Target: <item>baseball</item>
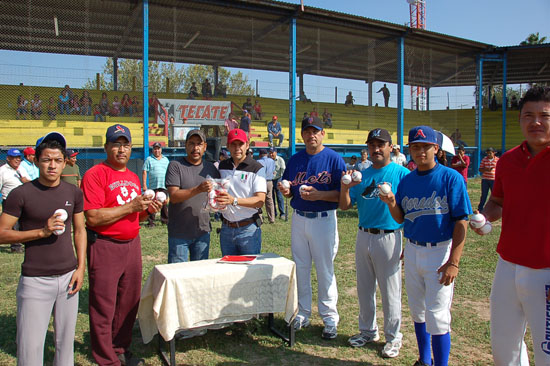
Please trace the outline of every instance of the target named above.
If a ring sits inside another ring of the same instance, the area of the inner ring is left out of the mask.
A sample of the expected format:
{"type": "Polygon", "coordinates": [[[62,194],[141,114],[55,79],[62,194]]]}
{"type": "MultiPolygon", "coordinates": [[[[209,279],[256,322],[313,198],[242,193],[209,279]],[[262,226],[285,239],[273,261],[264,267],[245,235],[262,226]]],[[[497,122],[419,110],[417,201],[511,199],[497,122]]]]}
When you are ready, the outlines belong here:
{"type": "Polygon", "coordinates": [[[391,188],[388,183],[384,183],[380,185],[380,191],[385,195],[389,194],[391,192],[391,188]]]}
{"type": "Polygon", "coordinates": [[[345,176],[344,174],[341,180],[343,184],[347,184],[346,185],[351,183],[352,179],[352,178],[349,174],[345,174],[345,176]]]}
{"type": "Polygon", "coordinates": [[[152,199],[155,197],[155,192],[153,190],[149,189],[148,189],[144,192],[143,196],[147,198],[152,199]]]}
{"type": "MultiPolygon", "coordinates": [[[[66,221],[68,217],[68,214],[66,210],[64,209],[57,209],[54,213],[54,215],[59,214],[60,214],[59,218],[64,221],[66,221]]],[[[64,233],[65,232],[65,228],[57,230],[54,231],[55,236],[56,235],[60,235],[64,233]]]]}
{"type": "Polygon", "coordinates": [[[484,235],[489,234],[492,230],[492,225],[488,220],[480,229],[481,233],[484,235]]]}
{"type": "Polygon", "coordinates": [[[354,182],[360,182],[362,180],[362,176],[361,172],[357,171],[355,171],[353,172],[351,177],[354,182]]]}
{"type": "Polygon", "coordinates": [[[477,214],[475,214],[470,217],[470,223],[472,227],[477,229],[482,227],[485,225],[486,221],[485,216],[479,213],[477,214]]]}
{"type": "Polygon", "coordinates": [[[165,193],[161,191],[157,192],[156,196],[156,200],[162,203],[166,201],[166,197],[167,198],[165,193]]]}
{"type": "Polygon", "coordinates": [[[300,194],[301,194],[306,191],[306,189],[307,185],[301,185],[299,188],[299,190],[300,194]]]}
{"type": "Polygon", "coordinates": [[[282,183],[282,187],[286,189],[290,189],[290,182],[287,180],[282,180],[281,185],[282,183]]]}

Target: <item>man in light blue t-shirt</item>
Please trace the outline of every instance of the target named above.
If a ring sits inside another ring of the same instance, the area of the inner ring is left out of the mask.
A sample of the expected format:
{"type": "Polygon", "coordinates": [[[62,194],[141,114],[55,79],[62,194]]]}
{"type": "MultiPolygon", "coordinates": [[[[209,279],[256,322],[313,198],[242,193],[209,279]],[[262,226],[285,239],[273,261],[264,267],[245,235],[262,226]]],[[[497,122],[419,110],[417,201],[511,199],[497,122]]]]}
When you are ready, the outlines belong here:
{"type": "MultiPolygon", "coordinates": [[[[156,142],[152,146],[153,150],[153,154],[146,159],[143,166],[142,180],[143,184],[142,183],[143,190],[151,189],[155,191],[155,195],[158,192],[164,192],[168,197],[168,193],[166,189],[165,182],[166,173],[168,168],[169,162],[168,158],[162,155],[162,148],[160,143],[156,142]]],[[[161,221],[164,225],[168,223],[168,208],[166,204],[164,204],[161,210],[161,221]]],[[[150,214],[149,216],[147,225],[151,227],[155,225],[154,222],[155,214],[150,214]]]]}
{"type": "Polygon", "coordinates": [[[386,343],[382,351],[382,357],[394,358],[398,356],[402,343],[402,336],[400,332],[401,314],[401,265],[400,258],[402,247],[402,224],[398,224],[392,217],[387,205],[379,199],[379,186],[384,183],[388,184],[395,193],[400,182],[409,172],[407,169],[391,161],[392,141],[390,133],[384,129],[374,129],[368,134],[367,144],[372,163],[372,166],[362,171],[362,182],[341,183],[339,207],[344,210],[352,208],[352,201],[357,202],[359,217],[359,228],[356,241],[356,263],[357,289],[360,309],[359,316],[359,333],[349,339],[350,346],[359,347],[379,340],[379,334],[376,322],[376,284],[379,284],[384,314],[384,330],[386,343]]]}

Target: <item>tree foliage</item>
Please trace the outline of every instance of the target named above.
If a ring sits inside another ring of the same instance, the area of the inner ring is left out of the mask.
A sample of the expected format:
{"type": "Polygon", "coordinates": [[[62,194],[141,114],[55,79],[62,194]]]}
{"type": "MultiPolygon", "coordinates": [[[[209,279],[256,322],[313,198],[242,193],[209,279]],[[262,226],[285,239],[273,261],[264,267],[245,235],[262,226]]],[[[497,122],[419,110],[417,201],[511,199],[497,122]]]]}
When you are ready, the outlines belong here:
{"type": "Polygon", "coordinates": [[[535,33],[531,33],[525,40],[520,43],[520,45],[531,45],[544,44],[546,40],[547,37],[543,36],[544,37],[540,37],[539,32],[535,33]]]}
{"type": "MultiPolygon", "coordinates": [[[[154,61],[149,62],[149,90],[152,92],[162,92],[187,93],[191,86],[192,82],[196,82],[199,93],[201,89],[200,85],[205,79],[209,79],[212,84],[214,79],[214,67],[205,65],[183,65],[178,67],[177,64],[154,61]],[[166,90],[166,79],[169,79],[169,90],[166,90]]],[[[121,91],[141,90],[143,86],[143,64],[141,60],[127,59],[120,59],[118,67],[118,82],[117,89],[121,91]]],[[[226,86],[228,94],[237,95],[250,95],[254,94],[254,87],[248,82],[248,77],[239,71],[234,73],[222,67],[218,67],[218,80],[226,86]]],[[[99,79],[101,90],[113,90],[113,62],[112,58],[108,58],[99,79]]],[[[96,89],[96,80],[88,80],[83,88],[96,89]]]]}

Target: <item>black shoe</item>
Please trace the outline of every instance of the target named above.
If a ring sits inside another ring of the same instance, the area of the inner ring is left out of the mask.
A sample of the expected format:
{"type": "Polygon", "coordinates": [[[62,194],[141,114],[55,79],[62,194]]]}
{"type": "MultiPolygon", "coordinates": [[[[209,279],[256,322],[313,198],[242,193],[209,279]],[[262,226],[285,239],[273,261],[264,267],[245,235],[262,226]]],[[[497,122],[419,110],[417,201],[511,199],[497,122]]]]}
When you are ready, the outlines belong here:
{"type": "Polygon", "coordinates": [[[134,357],[130,351],[128,351],[123,354],[118,354],[118,357],[122,366],[145,366],[145,364],[144,360],[140,358],[134,357]]]}
{"type": "Polygon", "coordinates": [[[326,340],[331,340],[336,338],[337,336],[337,328],[338,327],[334,326],[325,325],[325,326],[322,333],[322,338],[326,340]]]}
{"type": "Polygon", "coordinates": [[[430,365],[429,365],[425,363],[419,359],[420,360],[417,360],[413,366],[429,366],[433,365],[433,359],[432,361],[430,365]]]}

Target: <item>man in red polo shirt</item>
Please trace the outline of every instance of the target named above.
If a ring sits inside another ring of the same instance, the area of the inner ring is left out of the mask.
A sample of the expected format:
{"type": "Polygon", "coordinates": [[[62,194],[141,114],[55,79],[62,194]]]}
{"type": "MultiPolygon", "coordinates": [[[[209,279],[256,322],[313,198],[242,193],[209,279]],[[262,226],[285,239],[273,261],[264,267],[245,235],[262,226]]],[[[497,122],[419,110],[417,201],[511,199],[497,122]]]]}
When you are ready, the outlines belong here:
{"type": "Polygon", "coordinates": [[[483,211],[488,221],[495,221],[502,218],[502,229],[497,249],[499,256],[491,293],[491,342],[495,365],[515,365],[528,366],[529,362],[524,337],[527,323],[530,327],[536,365],[550,365],[550,231],[547,226],[550,215],[550,112],[550,87],[533,86],[519,102],[519,120],[522,133],[526,140],[520,145],[509,151],[501,157],[497,165],[495,182],[491,197],[483,211]]]}
{"type": "Polygon", "coordinates": [[[130,353],[131,335],[139,304],[142,274],[141,247],[139,232],[140,227],[139,222],[147,219],[148,214],[159,211],[162,205],[151,197],[142,196],[139,177],[127,168],[132,146],[130,130],[123,125],[117,124],[107,128],[105,148],[107,159],[87,171],[82,180],[82,190],[84,194],[84,211],[88,233],[89,308],[90,326],[90,337],[93,357],[99,365],[144,365],[143,360],[133,358],[130,353]]]}
{"type": "Polygon", "coordinates": [[[456,170],[464,177],[465,183],[467,183],[468,179],[468,168],[470,164],[470,160],[469,156],[465,155],[465,150],[463,145],[460,145],[457,150],[459,152],[452,159],[451,163],[451,167],[456,170]]]}

